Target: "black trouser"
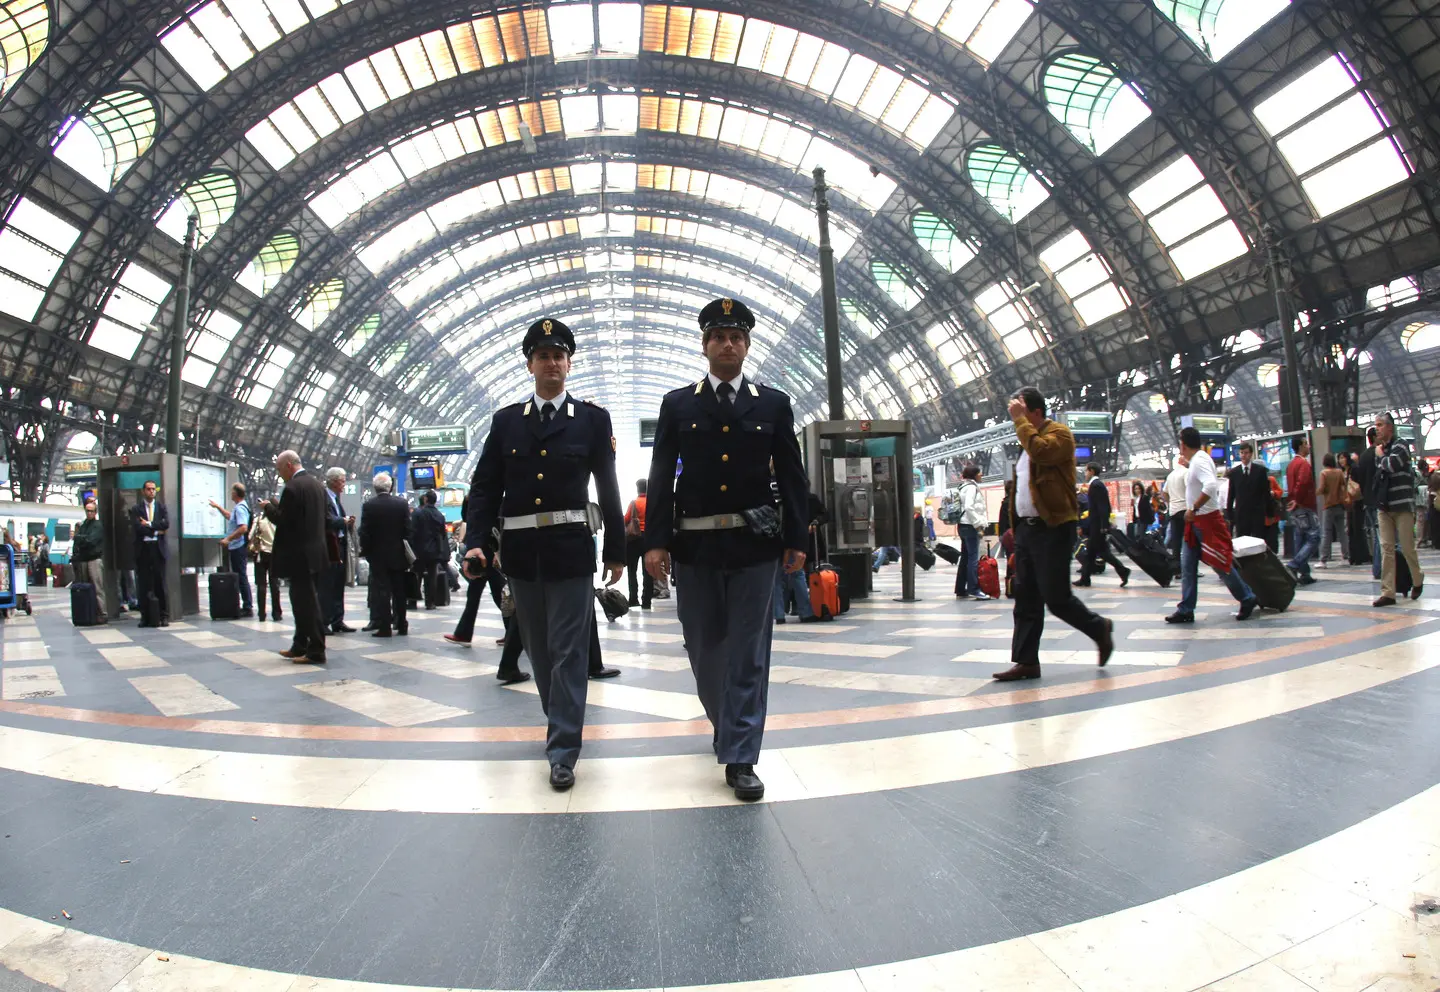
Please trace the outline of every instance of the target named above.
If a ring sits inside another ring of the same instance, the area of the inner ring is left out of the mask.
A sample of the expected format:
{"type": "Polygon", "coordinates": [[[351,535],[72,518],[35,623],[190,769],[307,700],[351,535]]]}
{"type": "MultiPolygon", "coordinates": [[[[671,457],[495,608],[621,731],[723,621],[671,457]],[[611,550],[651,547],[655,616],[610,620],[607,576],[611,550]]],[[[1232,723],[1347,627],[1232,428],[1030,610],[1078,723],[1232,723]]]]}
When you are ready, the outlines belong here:
{"type": "Polygon", "coordinates": [[[135,570],[136,574],[137,597],[142,609],[148,595],[152,593],[157,597],[161,619],[169,620],[168,599],[165,575],[166,560],[161,556],[157,542],[141,542],[136,552],[135,570]]]}
{"type": "Polygon", "coordinates": [[[1017,664],[1038,666],[1046,608],[1057,618],[1098,641],[1106,629],[1106,620],[1090,610],[1076,597],[1070,584],[1069,563],[1077,529],[1074,521],[1051,527],[1038,523],[1020,522],[1015,529],[1015,575],[1012,587],[1015,599],[1013,614],[1012,661],[1017,664]]]}
{"type": "Polygon", "coordinates": [[[1170,514],[1168,518],[1166,537],[1166,546],[1173,560],[1178,562],[1184,537],[1185,519],[1184,511],[1170,514]]]}
{"type": "Polygon", "coordinates": [[[414,569],[419,581],[421,596],[426,609],[434,609],[439,605],[440,599],[438,583],[445,580],[440,579],[441,562],[430,560],[417,560],[414,569]]]}
{"type": "Polygon", "coordinates": [[[406,570],[379,568],[372,562],[370,580],[371,590],[369,600],[371,607],[372,621],[379,631],[399,630],[403,631],[408,629],[407,617],[406,570]]]}
{"type": "Polygon", "coordinates": [[[629,602],[633,604],[638,601],[645,607],[649,607],[652,602],[653,587],[651,577],[643,570],[643,556],[644,546],[643,537],[627,537],[626,549],[628,576],[629,602]],[[641,588],[637,591],[637,576],[641,588]]]}
{"type": "Polygon", "coordinates": [[[484,578],[467,580],[466,603],[453,634],[458,639],[468,641],[473,638],[474,626],[478,611],[487,584],[498,611],[503,597],[504,579],[500,572],[492,566],[487,569],[484,578]]]}
{"type": "Polygon", "coordinates": [[[1091,530],[1086,542],[1086,548],[1081,560],[1081,581],[1088,581],[1095,570],[1097,561],[1103,561],[1115,569],[1117,575],[1121,577],[1128,575],[1130,569],[1117,559],[1111,552],[1106,532],[1091,530]]]}
{"type": "Polygon", "coordinates": [[[317,590],[317,574],[302,569],[298,574],[289,576],[290,582],[289,594],[295,630],[290,651],[314,657],[325,655],[325,633],[317,590]]]}
{"type": "Polygon", "coordinates": [[[280,603],[281,583],[279,577],[274,574],[273,567],[272,552],[259,552],[255,562],[255,577],[257,604],[261,618],[265,617],[267,584],[268,583],[273,617],[278,621],[282,616],[280,603]]]}
{"type": "MultiPolygon", "coordinates": [[[[524,647],[518,624],[513,623],[513,618],[505,618],[505,642],[496,677],[505,678],[518,672],[518,658],[524,647]]],[[[603,669],[603,657],[598,632],[598,619],[592,618],[587,671],[587,675],[593,675],[603,669]]]]}
{"type": "Polygon", "coordinates": [[[344,596],[346,567],[343,560],[345,553],[342,543],[342,561],[328,564],[322,576],[320,591],[323,623],[328,630],[344,623],[344,596]]]}

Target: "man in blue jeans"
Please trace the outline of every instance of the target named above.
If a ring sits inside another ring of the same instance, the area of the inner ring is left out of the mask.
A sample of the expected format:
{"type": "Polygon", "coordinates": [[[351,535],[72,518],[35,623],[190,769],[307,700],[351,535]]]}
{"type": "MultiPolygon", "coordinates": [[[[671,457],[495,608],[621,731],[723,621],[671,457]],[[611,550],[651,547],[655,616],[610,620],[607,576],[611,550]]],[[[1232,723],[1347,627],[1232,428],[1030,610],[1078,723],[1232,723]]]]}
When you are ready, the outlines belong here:
{"type": "Polygon", "coordinates": [[[253,606],[252,591],[248,576],[248,535],[252,520],[252,515],[246,499],[246,491],[244,485],[236,482],[231,488],[232,506],[228,511],[213,500],[209,501],[212,507],[226,516],[231,531],[219,541],[227,558],[226,564],[229,570],[237,573],[242,602],[241,618],[253,617],[253,606]]]}
{"type": "Polygon", "coordinates": [[[1294,456],[1286,467],[1287,509],[1290,513],[1289,522],[1294,529],[1294,555],[1286,567],[1301,586],[1316,582],[1310,571],[1309,562],[1318,549],[1320,540],[1319,518],[1316,511],[1317,499],[1315,475],[1309,458],[1310,444],[1306,437],[1295,438],[1292,444],[1294,456]]]}
{"type": "Polygon", "coordinates": [[[1248,620],[1258,606],[1258,600],[1234,566],[1230,533],[1218,503],[1218,481],[1212,460],[1195,427],[1185,427],[1180,434],[1180,458],[1189,465],[1186,486],[1185,534],[1181,547],[1181,598],[1175,612],[1165,617],[1167,624],[1194,624],[1198,592],[1198,569],[1204,548],[1204,556],[1240,605],[1236,620],[1248,620]]]}
{"type": "Polygon", "coordinates": [[[777,574],[772,609],[775,624],[786,624],[786,611],[785,606],[787,590],[793,595],[796,605],[796,612],[801,623],[812,623],[820,620],[814,613],[809,593],[807,577],[803,571],[787,572],[782,569],[777,574]]]}

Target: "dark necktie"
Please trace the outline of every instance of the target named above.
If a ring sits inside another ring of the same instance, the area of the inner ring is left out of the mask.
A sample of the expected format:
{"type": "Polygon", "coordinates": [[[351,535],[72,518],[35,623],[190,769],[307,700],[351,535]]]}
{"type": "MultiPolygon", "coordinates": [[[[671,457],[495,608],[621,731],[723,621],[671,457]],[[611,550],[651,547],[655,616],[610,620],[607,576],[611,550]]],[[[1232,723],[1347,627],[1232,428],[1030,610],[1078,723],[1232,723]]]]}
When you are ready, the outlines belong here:
{"type": "Polygon", "coordinates": [[[553,403],[547,402],[542,406],[541,413],[542,424],[549,424],[552,420],[556,412],[553,403]]]}
{"type": "Polygon", "coordinates": [[[730,382],[726,381],[721,383],[717,390],[717,394],[721,400],[732,404],[735,391],[730,382]]]}

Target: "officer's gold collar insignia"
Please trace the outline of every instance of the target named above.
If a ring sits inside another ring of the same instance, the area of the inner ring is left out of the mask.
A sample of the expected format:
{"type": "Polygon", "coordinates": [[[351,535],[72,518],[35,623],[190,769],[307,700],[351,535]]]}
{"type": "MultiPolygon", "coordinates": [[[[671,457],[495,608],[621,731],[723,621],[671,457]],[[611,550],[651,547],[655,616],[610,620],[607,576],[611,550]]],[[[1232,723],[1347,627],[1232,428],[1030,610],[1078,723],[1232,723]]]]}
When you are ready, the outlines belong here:
{"type": "Polygon", "coordinates": [[[544,334],[549,335],[552,333],[553,326],[553,322],[547,319],[542,324],[542,329],[544,334]]]}
{"type": "Polygon", "coordinates": [[[567,403],[567,416],[573,418],[575,415],[575,407],[573,403],[567,403]]]}
{"type": "Polygon", "coordinates": [[[727,298],[721,300],[721,305],[723,313],[727,316],[731,315],[734,305],[734,301],[727,298]]]}
{"type": "Polygon", "coordinates": [[[753,397],[757,397],[760,395],[758,389],[754,383],[747,383],[750,392],[753,397]]]}
{"type": "Polygon", "coordinates": [[[702,392],[705,382],[704,378],[695,384],[694,394],[698,395],[702,392]]]}
{"type": "Polygon", "coordinates": [[[531,401],[527,401],[524,407],[523,414],[525,416],[529,416],[533,405],[531,401]]]}

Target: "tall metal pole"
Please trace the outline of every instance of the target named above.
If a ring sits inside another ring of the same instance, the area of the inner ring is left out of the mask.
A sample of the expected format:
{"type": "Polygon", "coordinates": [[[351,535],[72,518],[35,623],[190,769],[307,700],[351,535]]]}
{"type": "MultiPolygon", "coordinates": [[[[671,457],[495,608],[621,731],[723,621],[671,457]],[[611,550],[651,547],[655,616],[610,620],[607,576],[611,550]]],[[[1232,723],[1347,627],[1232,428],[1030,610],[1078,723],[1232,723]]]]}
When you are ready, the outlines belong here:
{"type": "Polygon", "coordinates": [[[180,415],[183,384],[181,375],[184,361],[186,339],[188,332],[193,261],[198,229],[198,215],[192,214],[189,218],[181,259],[181,277],[177,287],[175,309],[171,340],[167,416],[166,453],[180,455],[180,415]]]}
{"type": "Polygon", "coordinates": [[[830,238],[828,212],[827,187],[824,168],[816,167],[813,173],[815,182],[814,189],[819,226],[819,243],[823,331],[825,346],[826,372],[829,406],[829,420],[844,420],[844,400],[841,373],[841,354],[834,254],[830,238]]]}
{"type": "Polygon", "coordinates": [[[1303,428],[1304,415],[1301,403],[1300,376],[1300,364],[1294,332],[1294,324],[1281,278],[1278,249],[1271,234],[1267,245],[1268,267],[1273,290],[1285,361],[1285,368],[1280,385],[1285,401],[1282,405],[1282,430],[1289,432],[1299,431],[1303,428]]]}

